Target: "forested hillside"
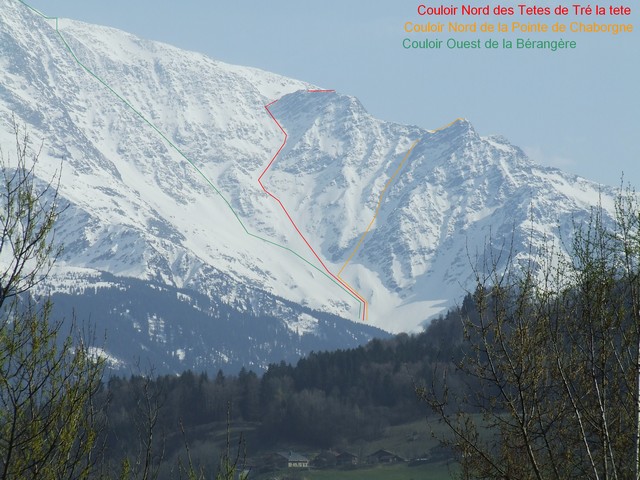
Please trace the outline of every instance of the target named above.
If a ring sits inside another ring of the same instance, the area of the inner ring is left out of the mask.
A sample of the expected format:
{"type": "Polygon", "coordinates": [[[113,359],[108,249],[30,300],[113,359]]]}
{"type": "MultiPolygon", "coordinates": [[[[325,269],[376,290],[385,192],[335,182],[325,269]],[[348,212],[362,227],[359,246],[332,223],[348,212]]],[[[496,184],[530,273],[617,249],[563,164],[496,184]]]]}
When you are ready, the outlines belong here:
{"type": "Polygon", "coordinates": [[[211,448],[204,448],[209,440],[202,433],[207,425],[226,422],[228,412],[233,425],[250,425],[255,434],[247,448],[250,455],[276,445],[295,444],[319,449],[333,447],[359,439],[372,439],[381,435],[389,426],[424,418],[428,411],[415,394],[416,385],[430,384],[439,365],[462,358],[462,318],[474,303],[469,295],[460,307],[433,321],[424,333],[413,335],[401,334],[389,340],[374,340],[365,346],[354,349],[313,353],[294,364],[272,364],[262,376],[244,369],[236,376],[226,376],[220,371],[214,378],[188,371],[179,376],[112,378],[105,384],[102,395],[109,400],[108,456],[119,459],[124,454],[135,455],[144,431],[143,419],[149,416],[149,406],[158,409],[155,430],[161,432],[167,457],[183,449],[184,441],[181,428],[200,446],[197,450],[211,455],[211,448]]]}

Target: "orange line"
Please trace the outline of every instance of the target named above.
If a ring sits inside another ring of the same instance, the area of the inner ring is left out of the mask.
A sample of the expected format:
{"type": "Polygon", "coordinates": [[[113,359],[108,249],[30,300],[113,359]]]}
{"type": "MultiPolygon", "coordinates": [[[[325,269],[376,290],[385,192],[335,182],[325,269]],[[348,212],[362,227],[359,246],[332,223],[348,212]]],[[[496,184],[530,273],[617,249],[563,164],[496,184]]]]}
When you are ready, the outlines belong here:
{"type": "Polygon", "coordinates": [[[363,242],[374,223],[379,212],[384,195],[386,191],[403,166],[412,151],[419,141],[418,138],[412,145],[390,179],[386,183],[380,194],[377,206],[373,218],[360,238],[355,248],[338,273],[339,277],[348,264],[353,258],[363,242]]]}
{"type": "MultiPolygon", "coordinates": [[[[417,139],[412,145],[390,179],[386,183],[380,194],[376,210],[372,219],[365,231],[361,236],[355,248],[338,273],[338,278],[342,278],[340,276],[346,267],[353,258],[361,246],[373,225],[381,207],[381,204],[385,193],[388,188],[402,168],[404,164],[417,144],[421,139],[417,139]]],[[[430,133],[434,133],[447,128],[457,122],[463,120],[462,118],[457,118],[446,125],[435,130],[429,130],[430,133]]]]}
{"type": "Polygon", "coordinates": [[[445,129],[459,121],[464,121],[464,118],[460,117],[457,118],[451,122],[435,130],[428,130],[429,133],[435,133],[444,129],[445,129]]]}
{"type": "MultiPolygon", "coordinates": [[[[278,101],[275,100],[264,107],[268,113],[284,135],[284,139],[283,143],[268,165],[259,177],[258,181],[264,191],[270,196],[278,202],[299,235],[329,275],[345,287],[361,301],[364,307],[362,314],[362,320],[368,320],[368,303],[365,298],[361,295],[340,276],[343,271],[354,256],[360,247],[371,228],[379,212],[384,194],[407,160],[420,139],[416,140],[408,151],[392,176],[386,183],[379,196],[378,204],[373,218],[364,232],[354,250],[336,276],[328,268],[313,248],[299,229],[282,202],[273,194],[264,187],[261,180],[284,148],[287,142],[288,136],[285,130],[272,113],[269,107],[278,101]]],[[[435,133],[448,127],[461,120],[461,118],[458,118],[448,124],[436,130],[429,130],[430,133],[435,133]]],[[[334,92],[334,90],[307,90],[311,93],[330,92],[334,92]]]]}

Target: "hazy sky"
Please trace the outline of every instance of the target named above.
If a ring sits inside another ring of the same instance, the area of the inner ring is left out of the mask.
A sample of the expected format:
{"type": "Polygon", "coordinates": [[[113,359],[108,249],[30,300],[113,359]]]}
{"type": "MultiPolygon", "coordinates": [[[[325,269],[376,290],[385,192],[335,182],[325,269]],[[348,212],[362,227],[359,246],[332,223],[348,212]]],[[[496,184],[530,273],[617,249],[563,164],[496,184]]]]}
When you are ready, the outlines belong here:
{"type": "MultiPolygon", "coordinates": [[[[462,38],[456,34],[406,34],[403,28],[406,21],[424,23],[438,19],[417,16],[417,6],[421,3],[438,6],[442,4],[407,0],[330,0],[311,2],[296,0],[247,1],[243,0],[184,0],[177,2],[142,0],[26,0],[46,14],[117,27],[146,38],[163,41],[231,63],[257,67],[357,96],[371,113],[383,119],[435,129],[460,116],[468,118],[481,135],[502,134],[537,160],[615,187],[624,171],[625,179],[640,190],[640,32],[640,6],[629,0],[622,4],[632,7],[632,16],[587,18],[583,22],[632,23],[637,31],[623,34],[587,33],[554,34],[545,38],[577,40],[578,49],[565,51],[497,50],[407,50],[402,47],[403,38],[462,38]]],[[[502,38],[504,34],[470,34],[470,39],[502,38]]],[[[520,33],[519,37],[537,39],[543,34],[520,33]]],[[[536,1],[530,4],[555,6],[560,3],[536,1]]],[[[499,2],[513,7],[520,2],[499,2]]],[[[443,5],[461,5],[459,0],[443,5]]],[[[575,0],[562,2],[570,7],[575,0]]],[[[487,5],[478,0],[471,5],[487,5]]]]}

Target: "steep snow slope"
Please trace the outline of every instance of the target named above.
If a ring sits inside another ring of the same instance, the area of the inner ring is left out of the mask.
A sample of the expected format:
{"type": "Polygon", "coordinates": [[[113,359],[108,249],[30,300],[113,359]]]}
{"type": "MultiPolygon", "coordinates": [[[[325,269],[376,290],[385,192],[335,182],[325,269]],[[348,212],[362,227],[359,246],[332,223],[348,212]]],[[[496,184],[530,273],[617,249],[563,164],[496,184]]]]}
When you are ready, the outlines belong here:
{"type": "MultiPolygon", "coordinates": [[[[63,39],[56,33],[54,21],[46,21],[14,0],[0,0],[0,120],[7,126],[12,112],[29,127],[35,140],[45,145],[41,174],[45,179],[63,164],[62,195],[71,204],[59,226],[58,237],[66,246],[59,278],[75,266],[187,288],[238,303],[257,312],[271,307],[261,292],[356,320],[361,303],[330,277],[310,251],[312,246],[334,275],[343,268],[342,277],[369,302],[369,322],[391,331],[409,330],[460,297],[465,288],[472,287],[472,263],[486,255],[488,240],[513,242],[515,249],[526,253],[530,237],[536,243],[568,233],[572,218],[580,218],[601,197],[606,208],[612,207],[611,190],[556,170],[535,165],[518,149],[499,137],[480,137],[465,119],[438,131],[386,122],[370,116],[356,98],[340,94],[308,92],[310,85],[259,70],[228,65],[160,43],[146,41],[116,30],[67,20],[58,22],[63,39]],[[310,244],[305,243],[279,205],[260,188],[257,179],[283,143],[283,134],[263,106],[279,98],[269,109],[288,134],[286,145],[262,180],[279,197],[310,244]],[[382,189],[416,139],[418,143],[384,197],[373,227],[351,261],[344,266],[375,214],[382,189]]],[[[2,141],[7,144],[7,128],[2,128],[2,141]]]]}
{"type": "Polygon", "coordinates": [[[386,192],[372,229],[342,274],[370,301],[372,320],[394,331],[410,329],[443,301],[459,298],[464,288],[473,288],[472,269],[498,256],[492,251],[512,244],[516,255],[527,256],[530,241],[535,249],[550,241],[559,245],[560,235],[569,240],[573,221],[581,221],[600,198],[605,209],[613,211],[612,189],[532,163],[521,150],[500,137],[480,137],[469,122],[461,119],[440,130],[434,131],[383,122],[371,117],[356,99],[339,95],[316,95],[305,92],[296,92],[285,97],[272,107],[273,114],[288,132],[288,142],[279,161],[272,169],[270,183],[291,209],[301,229],[310,235],[337,270],[349,257],[375,213],[381,191],[413,143],[418,141],[399,174],[386,192]]]}

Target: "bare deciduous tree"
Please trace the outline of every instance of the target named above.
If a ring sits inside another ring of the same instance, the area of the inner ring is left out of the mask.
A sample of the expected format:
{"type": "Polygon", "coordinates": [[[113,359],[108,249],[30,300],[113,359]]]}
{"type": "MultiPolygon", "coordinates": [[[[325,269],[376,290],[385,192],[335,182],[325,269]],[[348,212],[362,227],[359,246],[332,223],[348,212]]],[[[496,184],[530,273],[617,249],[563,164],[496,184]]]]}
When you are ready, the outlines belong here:
{"type": "Polygon", "coordinates": [[[418,393],[449,428],[450,435],[442,440],[458,453],[462,478],[539,479],[559,479],[582,478],[605,479],[640,478],[640,213],[635,192],[628,189],[617,196],[615,221],[605,224],[602,207],[594,209],[586,225],[576,224],[568,258],[548,250],[541,262],[533,261],[522,267],[512,260],[502,272],[494,268],[488,278],[477,277],[478,285],[474,295],[475,310],[465,316],[466,360],[439,372],[439,383],[418,388],[418,393]],[[447,375],[461,377],[469,387],[465,391],[449,389],[447,375]]]}
{"type": "Polygon", "coordinates": [[[31,150],[26,130],[15,127],[16,156],[13,160],[0,154],[0,328],[0,479],[37,478],[42,479],[87,478],[94,468],[98,410],[93,402],[100,384],[103,368],[101,361],[94,356],[75,328],[66,336],[62,335],[63,323],[51,320],[51,303],[47,300],[34,300],[33,288],[46,277],[60,250],[53,241],[53,226],[60,212],[58,200],[58,174],[49,182],[40,182],[35,175],[39,153],[31,150]]]}

